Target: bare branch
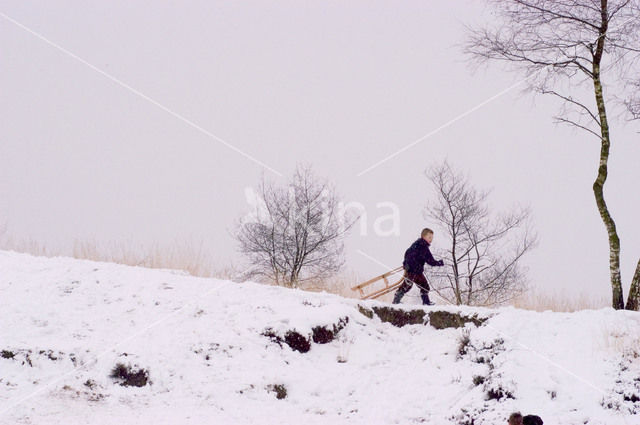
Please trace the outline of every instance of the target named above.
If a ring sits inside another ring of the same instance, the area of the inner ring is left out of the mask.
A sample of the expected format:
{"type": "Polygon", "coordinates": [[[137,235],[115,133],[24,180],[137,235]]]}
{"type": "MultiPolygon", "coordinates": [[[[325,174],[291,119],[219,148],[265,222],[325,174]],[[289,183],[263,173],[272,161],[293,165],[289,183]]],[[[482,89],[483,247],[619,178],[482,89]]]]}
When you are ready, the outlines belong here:
{"type": "Polygon", "coordinates": [[[560,117],[556,117],[556,121],[559,123],[563,123],[571,125],[577,127],[586,131],[590,133],[600,140],[602,139],[602,136],[587,127],[567,118],[560,117]]]}

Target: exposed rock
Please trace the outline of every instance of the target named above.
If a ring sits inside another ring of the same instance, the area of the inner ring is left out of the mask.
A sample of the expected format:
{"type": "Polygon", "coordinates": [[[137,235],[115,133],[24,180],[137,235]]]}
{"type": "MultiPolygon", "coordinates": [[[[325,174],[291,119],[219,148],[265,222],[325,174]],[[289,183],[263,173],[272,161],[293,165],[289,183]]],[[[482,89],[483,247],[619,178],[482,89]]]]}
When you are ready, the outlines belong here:
{"type": "Polygon", "coordinates": [[[115,367],[112,370],[109,376],[122,386],[131,386],[142,387],[150,383],[149,378],[149,374],[147,370],[141,368],[125,365],[121,363],[117,363],[115,367]]]}
{"type": "Polygon", "coordinates": [[[426,312],[423,310],[413,310],[407,311],[400,309],[389,307],[373,307],[373,310],[382,322],[387,322],[397,327],[402,327],[406,325],[421,324],[425,324],[425,318],[426,312]]]}
{"type": "Polygon", "coordinates": [[[274,392],[276,394],[276,398],[279,400],[283,399],[287,397],[287,390],[285,386],[286,385],[278,384],[273,384],[275,385],[271,385],[267,386],[267,390],[274,392]]]}
{"type": "Polygon", "coordinates": [[[464,327],[465,323],[472,323],[480,327],[488,318],[480,318],[475,315],[471,316],[465,315],[459,312],[455,313],[444,311],[431,311],[429,314],[429,324],[437,329],[454,328],[464,327]]]}
{"type": "Polygon", "coordinates": [[[372,319],[374,315],[374,314],[373,310],[370,309],[361,305],[358,305],[358,311],[362,314],[370,319],[372,319]]]}
{"type": "Polygon", "coordinates": [[[329,343],[335,339],[340,331],[348,324],[349,318],[345,317],[339,319],[338,323],[331,325],[331,329],[326,326],[317,326],[312,329],[312,339],[314,343],[323,344],[329,343]]]}
{"type": "Polygon", "coordinates": [[[309,339],[305,337],[296,331],[290,330],[285,334],[284,341],[292,350],[302,352],[300,353],[305,353],[310,350],[311,346],[309,339]]]}

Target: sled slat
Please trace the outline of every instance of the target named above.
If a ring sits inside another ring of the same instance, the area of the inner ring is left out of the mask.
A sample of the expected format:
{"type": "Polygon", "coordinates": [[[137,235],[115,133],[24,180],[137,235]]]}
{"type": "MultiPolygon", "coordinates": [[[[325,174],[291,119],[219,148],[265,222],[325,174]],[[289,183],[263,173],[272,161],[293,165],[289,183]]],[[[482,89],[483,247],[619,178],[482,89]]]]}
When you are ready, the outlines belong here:
{"type": "Polygon", "coordinates": [[[402,266],[400,266],[390,271],[376,277],[364,282],[359,284],[359,285],[352,287],[352,290],[356,290],[362,288],[363,288],[381,279],[383,279],[402,270],[402,266]]]}
{"type": "Polygon", "coordinates": [[[395,283],[391,285],[374,292],[363,297],[361,298],[364,299],[374,299],[393,291],[396,289],[401,286],[402,282],[404,281],[404,277],[395,283]]]}
{"type": "Polygon", "coordinates": [[[360,295],[361,299],[373,299],[388,293],[394,290],[400,286],[404,279],[404,275],[396,282],[391,284],[388,278],[404,269],[400,266],[390,271],[371,279],[364,282],[351,288],[353,291],[358,290],[360,295]],[[384,282],[384,287],[373,292],[369,294],[365,294],[364,288],[381,280],[384,282]]]}

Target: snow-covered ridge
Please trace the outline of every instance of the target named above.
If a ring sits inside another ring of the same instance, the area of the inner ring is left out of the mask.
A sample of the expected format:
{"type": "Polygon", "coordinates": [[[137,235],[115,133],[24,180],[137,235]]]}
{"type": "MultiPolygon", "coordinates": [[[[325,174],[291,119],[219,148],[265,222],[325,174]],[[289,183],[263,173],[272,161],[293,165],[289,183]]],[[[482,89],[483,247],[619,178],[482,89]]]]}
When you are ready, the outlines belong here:
{"type": "MultiPolygon", "coordinates": [[[[256,284],[196,278],[177,271],[157,270],[65,258],[43,258],[0,250],[0,424],[146,424],[285,424],[303,421],[307,424],[411,424],[502,424],[513,410],[540,415],[547,424],[640,424],[640,314],[609,309],[571,313],[538,313],[508,308],[494,310],[435,306],[425,312],[447,311],[490,318],[482,325],[438,330],[427,324],[409,325],[399,328],[362,314],[369,309],[388,305],[256,284]],[[117,363],[148,371],[149,383],[141,387],[122,386],[109,376],[117,363]],[[264,334],[284,337],[289,330],[310,338],[310,349],[302,354],[264,334]],[[331,328],[342,321],[336,340],[325,343],[312,342],[314,327],[331,328]]],[[[404,306],[407,311],[420,307],[404,306]]]]}

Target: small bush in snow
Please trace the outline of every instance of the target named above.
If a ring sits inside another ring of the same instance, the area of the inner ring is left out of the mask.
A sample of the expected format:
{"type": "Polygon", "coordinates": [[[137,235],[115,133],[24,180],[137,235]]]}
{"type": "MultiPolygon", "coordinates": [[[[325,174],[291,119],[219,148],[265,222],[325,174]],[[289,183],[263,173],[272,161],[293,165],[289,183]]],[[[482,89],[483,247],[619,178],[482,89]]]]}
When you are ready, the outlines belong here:
{"type": "Polygon", "coordinates": [[[458,425],[476,425],[476,419],[482,415],[486,410],[486,405],[481,407],[463,407],[458,414],[449,417],[450,420],[458,425]]]}
{"type": "Polygon", "coordinates": [[[84,398],[88,401],[93,402],[97,402],[102,401],[110,396],[100,393],[96,391],[97,384],[89,378],[84,384],[84,386],[89,388],[89,391],[85,390],[77,390],[70,385],[66,385],[62,387],[62,394],[73,399],[77,399],[84,398]],[[87,382],[94,382],[91,386],[87,385],[87,382]]]}
{"type": "Polygon", "coordinates": [[[268,337],[271,341],[277,343],[281,348],[283,343],[286,343],[292,350],[302,352],[300,353],[305,353],[309,351],[311,347],[310,339],[304,336],[295,330],[288,330],[283,338],[275,332],[272,328],[266,328],[261,335],[268,337]]]}
{"type": "Polygon", "coordinates": [[[312,329],[312,338],[314,343],[325,344],[331,342],[335,337],[334,332],[326,327],[322,326],[317,326],[312,329]]]}
{"type": "Polygon", "coordinates": [[[516,385],[514,381],[505,379],[501,373],[497,373],[492,369],[489,374],[485,379],[483,389],[486,395],[486,400],[493,400],[500,401],[504,399],[516,399],[515,395],[516,385]]]}
{"type": "Polygon", "coordinates": [[[472,379],[473,384],[476,386],[482,385],[485,381],[486,378],[484,376],[478,375],[474,375],[472,379]]]}
{"type": "Polygon", "coordinates": [[[142,387],[150,383],[149,378],[149,374],[147,370],[135,366],[125,365],[121,363],[117,363],[115,367],[112,370],[109,376],[122,386],[131,386],[142,387]]]}
{"type": "Polygon", "coordinates": [[[458,358],[460,358],[465,355],[466,355],[468,351],[468,347],[471,341],[470,340],[470,329],[466,328],[462,330],[460,335],[458,339],[458,358]]]}
{"type": "Polygon", "coordinates": [[[271,328],[267,328],[260,334],[269,338],[272,342],[276,343],[281,347],[282,347],[283,339],[271,328]]]}
{"type": "Polygon", "coordinates": [[[19,349],[15,350],[0,350],[0,358],[16,361],[21,363],[21,365],[27,365],[33,368],[33,363],[31,357],[33,353],[31,349],[19,349]]]}
{"type": "Polygon", "coordinates": [[[353,335],[350,335],[344,332],[339,335],[339,353],[337,357],[337,363],[346,363],[349,357],[350,349],[354,342],[354,338],[353,335]]]}
{"type": "Polygon", "coordinates": [[[467,346],[467,352],[470,356],[473,362],[481,364],[487,364],[492,369],[493,367],[492,360],[500,353],[504,351],[504,340],[501,338],[495,338],[491,343],[484,342],[482,346],[476,346],[470,343],[467,346]]]}
{"type": "Polygon", "coordinates": [[[314,343],[325,344],[333,341],[337,336],[340,331],[347,325],[349,319],[348,317],[344,317],[339,320],[337,324],[333,324],[330,329],[328,326],[317,326],[312,329],[312,339],[314,343]]]}
{"type": "Polygon", "coordinates": [[[508,390],[500,386],[490,386],[486,391],[488,401],[489,400],[500,400],[504,398],[509,399],[515,399],[514,395],[508,390]]]}
{"type": "Polygon", "coordinates": [[[46,356],[49,360],[56,361],[61,359],[61,357],[65,354],[62,352],[58,352],[57,354],[52,350],[39,350],[38,354],[42,356],[46,356]]]}
{"type": "Polygon", "coordinates": [[[286,398],[287,396],[287,390],[284,384],[273,384],[273,385],[266,386],[268,390],[273,392],[276,394],[276,398],[280,400],[286,398]]]}
{"type": "Polygon", "coordinates": [[[292,350],[302,352],[300,353],[305,353],[309,351],[311,347],[309,340],[298,332],[296,331],[289,330],[285,335],[284,341],[292,350]]]}
{"type": "Polygon", "coordinates": [[[618,374],[615,385],[610,394],[604,397],[600,404],[605,408],[618,411],[622,411],[634,414],[640,413],[640,364],[637,360],[637,354],[631,350],[625,350],[618,365],[618,374]]]}

